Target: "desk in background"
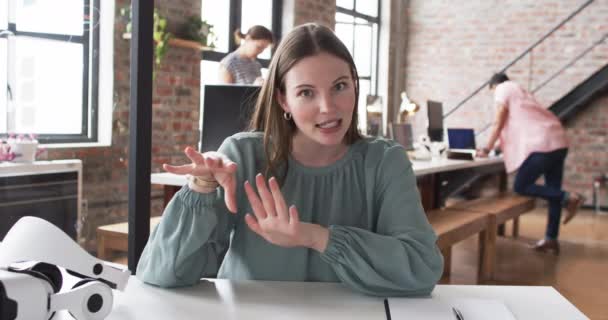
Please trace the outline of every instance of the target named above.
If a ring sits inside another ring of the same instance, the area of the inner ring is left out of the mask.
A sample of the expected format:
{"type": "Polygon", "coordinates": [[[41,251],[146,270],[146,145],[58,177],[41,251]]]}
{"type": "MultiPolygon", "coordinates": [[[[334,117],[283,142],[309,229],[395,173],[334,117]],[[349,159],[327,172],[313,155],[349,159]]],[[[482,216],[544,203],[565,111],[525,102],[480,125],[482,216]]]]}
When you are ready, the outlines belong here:
{"type": "MultiPolygon", "coordinates": [[[[471,179],[481,175],[494,174],[500,174],[505,183],[499,188],[504,189],[506,185],[506,175],[502,158],[483,158],[472,161],[466,160],[456,160],[444,158],[432,161],[424,161],[412,160],[413,169],[418,181],[418,185],[421,195],[423,205],[426,210],[436,209],[441,206],[443,200],[464,183],[470,183],[471,179]],[[450,184],[444,181],[452,181],[450,184]]],[[[164,206],[168,203],[173,196],[181,187],[187,183],[185,176],[165,172],[151,174],[151,184],[164,185],[164,206]]]]}
{"type": "MultiPolygon", "coordinates": [[[[235,281],[220,279],[205,281],[193,287],[170,289],[163,289],[144,284],[135,277],[131,277],[125,292],[114,291],[114,308],[106,320],[155,319],[227,319],[306,320],[313,319],[326,320],[387,319],[384,303],[384,299],[358,294],[337,283],[260,281],[235,281]]],[[[511,311],[518,320],[538,319],[567,320],[588,319],[580,311],[554,289],[549,287],[437,285],[430,298],[421,298],[428,302],[439,302],[454,299],[492,299],[500,301],[511,311]]],[[[412,304],[421,313],[432,304],[426,303],[412,304]]],[[[389,305],[397,305],[399,301],[407,298],[388,298],[389,305]]],[[[65,312],[58,315],[55,319],[65,320],[72,318],[65,312]]],[[[453,319],[453,315],[449,313],[435,319],[453,319]]],[[[398,319],[395,314],[392,319],[398,319]]]]}

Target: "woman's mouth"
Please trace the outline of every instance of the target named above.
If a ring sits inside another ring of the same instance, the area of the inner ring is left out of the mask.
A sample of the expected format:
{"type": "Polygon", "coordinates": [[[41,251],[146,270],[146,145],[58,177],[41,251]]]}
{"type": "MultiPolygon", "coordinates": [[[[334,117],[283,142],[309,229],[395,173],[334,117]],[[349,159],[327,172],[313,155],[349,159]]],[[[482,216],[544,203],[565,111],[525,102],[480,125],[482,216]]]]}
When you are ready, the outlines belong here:
{"type": "Polygon", "coordinates": [[[343,121],[340,119],[333,119],[331,120],[325,121],[321,123],[314,125],[323,133],[333,133],[339,130],[343,121]]]}

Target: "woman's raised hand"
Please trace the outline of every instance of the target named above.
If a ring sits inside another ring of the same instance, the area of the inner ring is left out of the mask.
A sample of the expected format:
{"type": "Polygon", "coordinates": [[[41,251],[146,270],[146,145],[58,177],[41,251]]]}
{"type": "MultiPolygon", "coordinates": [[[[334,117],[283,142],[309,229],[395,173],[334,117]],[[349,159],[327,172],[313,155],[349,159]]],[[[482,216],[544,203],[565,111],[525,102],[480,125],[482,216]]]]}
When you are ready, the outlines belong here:
{"type": "Polygon", "coordinates": [[[248,181],[245,182],[245,191],[252,208],[254,215],[249,213],[245,216],[245,220],[250,229],[262,237],[269,242],[282,247],[294,247],[298,246],[311,248],[321,252],[325,250],[329,237],[329,233],[327,229],[319,225],[299,221],[299,215],[295,206],[288,207],[285,201],[275,177],[270,179],[267,186],[264,176],[259,173],[256,177],[256,186],[259,193],[259,196],[248,181]]]}
{"type": "Polygon", "coordinates": [[[230,212],[236,213],[237,209],[236,198],[236,175],[237,165],[221,153],[215,152],[207,152],[202,154],[198,152],[191,147],[187,147],[184,151],[187,157],[191,160],[191,164],[179,165],[175,165],[163,164],[163,168],[168,172],[181,175],[190,175],[207,182],[216,182],[225,190],[225,203],[230,212]]]}

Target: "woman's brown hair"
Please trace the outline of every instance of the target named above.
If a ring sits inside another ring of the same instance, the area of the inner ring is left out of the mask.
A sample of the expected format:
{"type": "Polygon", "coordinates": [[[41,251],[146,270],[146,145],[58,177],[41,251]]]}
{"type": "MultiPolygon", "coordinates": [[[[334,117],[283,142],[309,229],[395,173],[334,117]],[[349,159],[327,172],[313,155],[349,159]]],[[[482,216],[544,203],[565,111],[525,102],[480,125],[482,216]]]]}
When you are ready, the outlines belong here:
{"type": "Polygon", "coordinates": [[[274,37],[271,31],[265,27],[260,25],[255,25],[248,29],[247,34],[243,34],[239,28],[234,31],[235,43],[240,46],[241,41],[247,37],[253,40],[267,40],[271,43],[275,42],[274,41],[274,37]]]}
{"type": "Polygon", "coordinates": [[[288,33],[281,41],[271,61],[268,74],[268,78],[264,83],[259,94],[254,112],[251,120],[249,129],[253,131],[260,131],[264,133],[263,141],[267,161],[266,176],[275,176],[282,183],[287,174],[288,166],[288,159],[292,146],[292,139],[296,131],[296,126],[293,120],[284,120],[283,111],[277,100],[277,89],[284,95],[285,91],[284,79],[286,74],[296,63],[304,58],[316,55],[322,52],[328,53],[341,59],[349,65],[352,78],[355,84],[355,105],[350,126],[345,136],[345,142],[349,145],[362,138],[361,134],[358,130],[357,113],[359,90],[358,74],[353,59],[345,45],[340,41],[331,29],[314,23],[300,25],[288,33]]]}

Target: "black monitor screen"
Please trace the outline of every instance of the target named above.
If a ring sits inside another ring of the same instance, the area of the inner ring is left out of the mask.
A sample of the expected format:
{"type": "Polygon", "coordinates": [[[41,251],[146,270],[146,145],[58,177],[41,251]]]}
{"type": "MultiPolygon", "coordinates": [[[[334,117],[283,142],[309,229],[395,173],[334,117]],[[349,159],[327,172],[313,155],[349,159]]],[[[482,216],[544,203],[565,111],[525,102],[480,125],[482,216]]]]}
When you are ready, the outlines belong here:
{"type": "Polygon", "coordinates": [[[259,86],[236,85],[204,85],[203,91],[202,122],[201,139],[199,149],[201,152],[212,151],[216,151],[227,137],[239,132],[245,130],[249,123],[250,118],[253,112],[260,88],[259,86]]]}
{"type": "Polygon", "coordinates": [[[443,111],[442,104],[443,103],[429,100],[427,102],[427,112],[429,124],[428,129],[428,134],[431,141],[443,141],[443,111]]]}

